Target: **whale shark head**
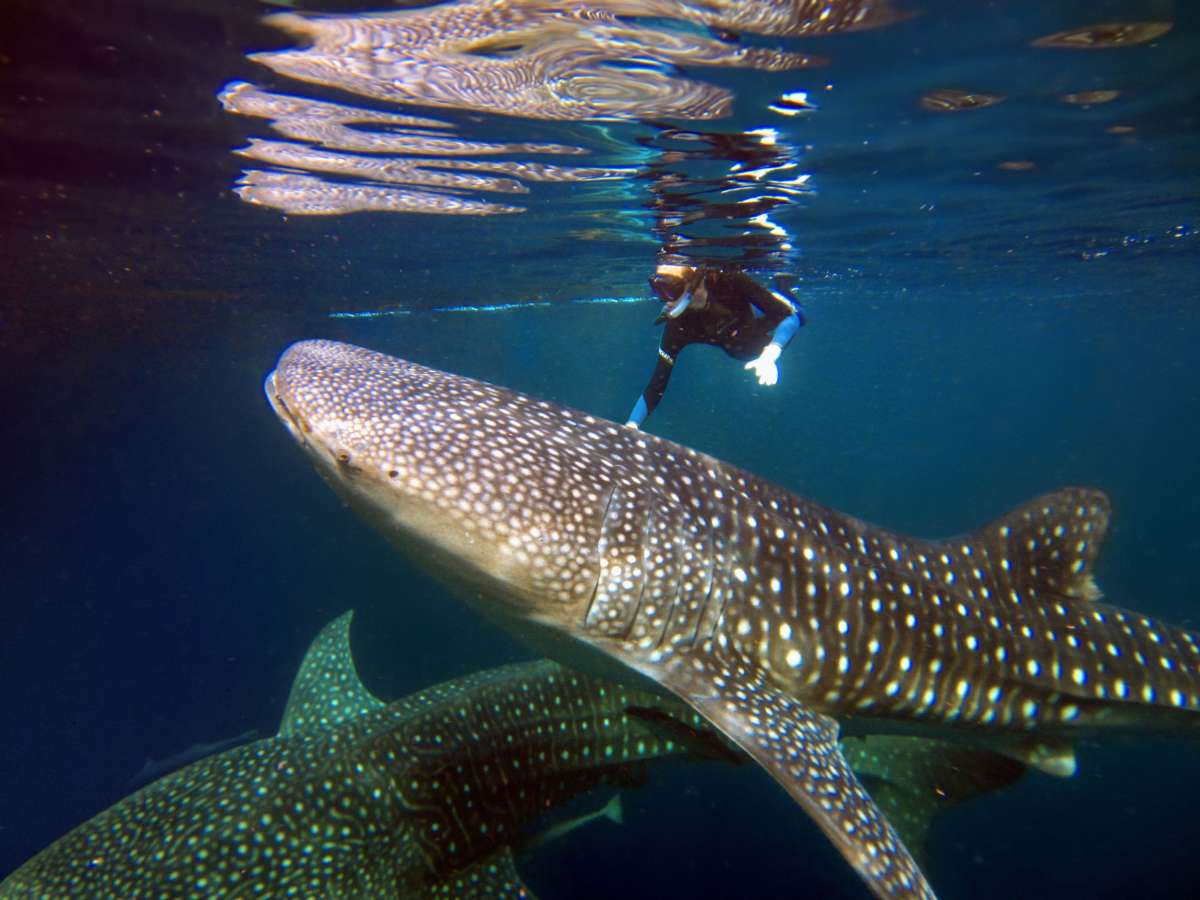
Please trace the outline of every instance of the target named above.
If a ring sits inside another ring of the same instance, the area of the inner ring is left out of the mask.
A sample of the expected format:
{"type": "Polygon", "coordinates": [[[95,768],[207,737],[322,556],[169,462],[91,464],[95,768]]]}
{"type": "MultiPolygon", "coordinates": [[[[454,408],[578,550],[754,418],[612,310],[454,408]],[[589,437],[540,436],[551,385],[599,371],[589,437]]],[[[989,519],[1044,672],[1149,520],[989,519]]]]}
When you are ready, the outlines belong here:
{"type": "Polygon", "coordinates": [[[612,423],[470,379],[464,379],[361,348],[329,341],[304,341],[288,348],[263,386],[273,408],[328,482],[362,515],[423,564],[494,599],[510,615],[553,623],[579,617],[592,599],[600,572],[597,547],[613,480],[607,444],[636,442],[636,435],[612,423]]]}

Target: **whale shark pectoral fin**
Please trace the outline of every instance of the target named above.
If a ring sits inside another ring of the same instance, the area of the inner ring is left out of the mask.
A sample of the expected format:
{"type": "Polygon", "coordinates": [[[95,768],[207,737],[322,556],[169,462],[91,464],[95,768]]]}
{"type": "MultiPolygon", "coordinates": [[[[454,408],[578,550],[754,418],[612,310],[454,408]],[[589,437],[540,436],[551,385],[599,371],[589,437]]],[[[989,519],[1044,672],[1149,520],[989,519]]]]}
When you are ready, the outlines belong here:
{"type": "Polygon", "coordinates": [[[870,795],[863,788],[844,757],[838,741],[838,725],[835,719],[813,710],[773,686],[764,670],[742,655],[727,651],[716,652],[709,641],[703,650],[682,655],[662,671],[635,666],[683,698],[770,773],[808,813],[879,898],[930,899],[935,896],[915,862],[870,795]]]}
{"type": "Polygon", "coordinates": [[[382,701],[371,694],[361,682],[354,664],[350,644],[350,627],[353,615],[351,609],[325,626],[311,644],[294,679],[279,731],[279,736],[290,736],[312,728],[327,728],[349,720],[384,705],[382,701]]]}
{"type": "Polygon", "coordinates": [[[423,900],[536,900],[534,893],[523,884],[516,870],[511,849],[506,848],[471,865],[455,871],[429,887],[420,895],[423,900]]]}

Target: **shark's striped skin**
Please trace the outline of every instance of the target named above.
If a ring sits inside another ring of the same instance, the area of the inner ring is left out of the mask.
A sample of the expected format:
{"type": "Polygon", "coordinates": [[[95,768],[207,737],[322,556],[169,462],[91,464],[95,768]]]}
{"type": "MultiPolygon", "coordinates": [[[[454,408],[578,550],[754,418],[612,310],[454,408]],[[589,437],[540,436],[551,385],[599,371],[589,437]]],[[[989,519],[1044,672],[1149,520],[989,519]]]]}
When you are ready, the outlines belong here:
{"type": "Polygon", "coordinates": [[[1200,646],[1194,634],[1097,602],[1090,569],[1108,523],[1109,503],[1099,491],[1071,488],[1040,498],[965,537],[940,542],[908,538],[813,503],[694,450],[511,391],[344,344],[312,340],[288,348],[264,387],[277,413],[333,486],[394,539],[471,588],[474,600],[528,637],[571,660],[584,650],[621,663],[679,695],[769,770],[809,812],[879,897],[932,897],[932,892],[911,857],[847,765],[837,743],[840,722],[871,729],[930,728],[991,746],[1059,775],[1074,771],[1069,739],[1082,731],[1167,729],[1200,721],[1200,646]]]}
{"type": "Polygon", "coordinates": [[[652,707],[695,728],[707,728],[703,720],[675,699],[592,679],[546,660],[503,667],[448,682],[387,705],[371,696],[359,681],[349,653],[349,612],[326,627],[311,648],[296,679],[279,734],[199,761],[138,791],[56,841],[0,883],[3,900],[78,897],[112,900],[159,897],[481,898],[532,897],[515,872],[511,850],[524,827],[551,808],[599,784],[628,784],[650,760],[681,755],[687,749],[624,712],[629,706],[652,707]]]}

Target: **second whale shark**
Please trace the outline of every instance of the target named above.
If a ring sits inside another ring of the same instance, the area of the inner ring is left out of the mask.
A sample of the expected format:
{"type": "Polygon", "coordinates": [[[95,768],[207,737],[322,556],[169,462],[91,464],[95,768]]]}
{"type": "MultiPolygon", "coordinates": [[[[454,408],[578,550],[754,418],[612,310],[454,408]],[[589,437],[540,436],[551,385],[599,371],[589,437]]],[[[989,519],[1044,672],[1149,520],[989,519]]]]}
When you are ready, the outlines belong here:
{"type": "MultiPolygon", "coordinates": [[[[636,783],[652,761],[689,754],[722,758],[730,753],[697,715],[676,701],[592,679],[545,660],[495,668],[434,686],[385,705],[360,682],[350,650],[350,612],[328,624],[311,646],[294,681],[278,735],[201,759],[137,791],[60,838],[0,882],[1,900],[77,897],[117,900],[136,898],[288,897],[533,900],[514,866],[513,849],[522,847],[524,829],[548,811],[595,787],[636,783]],[[644,721],[652,712],[694,737],[688,744],[679,744],[644,721]]],[[[909,739],[909,747],[884,748],[880,773],[902,788],[920,783],[924,771],[947,768],[954,760],[936,745],[920,746],[909,739]]],[[[897,797],[897,808],[925,812],[912,798],[897,797]]]]}
{"type": "Polygon", "coordinates": [[[1194,729],[1200,718],[1200,642],[1195,634],[1139,614],[1099,603],[1091,569],[1109,522],[1109,501],[1100,491],[1072,487],[1036,499],[967,535],[937,542],[904,536],[817,504],[695,450],[559,405],[350,345],[308,340],[286,349],[264,387],[274,410],[331,485],[389,537],[466,590],[469,601],[538,647],[575,666],[644,679],[680,697],[771,773],[802,806],[879,897],[933,897],[933,891],[896,832],[850,768],[838,742],[841,731],[919,731],[981,744],[1055,775],[1074,773],[1073,739],[1084,734],[1194,729]]]}
{"type": "MultiPolygon", "coordinates": [[[[514,851],[526,853],[602,815],[620,821],[619,794],[603,808],[530,835],[525,826],[592,787],[638,784],[653,761],[684,757],[741,762],[741,758],[681,701],[587,677],[546,660],[503,666],[442,683],[386,705],[369,693],[357,675],[350,648],[350,612],[327,625],[313,642],[295,679],[278,735],[200,759],[133,793],[57,840],[0,882],[0,900],[85,896],[102,900],[171,897],[299,897],[489,900],[534,900],[514,867],[514,851]]],[[[911,737],[882,736],[846,745],[854,769],[879,787],[881,802],[916,847],[923,847],[934,816],[962,801],[1009,784],[1021,774],[993,754],[911,737]]]]}

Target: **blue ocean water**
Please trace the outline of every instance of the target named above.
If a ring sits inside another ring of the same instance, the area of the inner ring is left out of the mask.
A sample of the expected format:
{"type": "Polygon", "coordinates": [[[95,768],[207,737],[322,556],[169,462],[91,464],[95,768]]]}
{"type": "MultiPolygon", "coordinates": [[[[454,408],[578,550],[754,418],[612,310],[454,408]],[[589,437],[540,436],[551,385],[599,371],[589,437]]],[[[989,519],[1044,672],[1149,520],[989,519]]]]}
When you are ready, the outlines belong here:
{"type": "MultiPolygon", "coordinates": [[[[2,53],[13,76],[3,112],[5,221],[0,286],[6,533],[0,613],[0,874],[119,797],[143,761],[251,729],[273,733],[303,648],[323,623],[352,606],[361,667],[372,689],[391,697],[482,667],[527,658],[529,651],[472,614],[356,519],[311,471],[265,404],[260,383],[288,342],[312,336],[346,340],[622,419],[652,369],[658,337],[645,283],[655,259],[646,180],[533,186],[524,216],[488,218],[375,213],[305,218],[243,204],[230,190],[244,165],[230,151],[263,128],[220,109],[216,92],[238,78],[329,98],[336,95],[269,79],[245,54],[288,45],[250,3],[121,4],[15,5],[2,53]],[[446,309],[513,302],[504,312],[446,309]],[[406,314],[335,319],[343,311],[406,314]]],[[[1200,16],[1187,3],[933,4],[889,28],[812,38],[743,38],[829,57],[828,66],[785,73],[687,69],[736,93],[732,116],[703,125],[733,133],[770,124],[794,147],[817,192],[775,217],[789,230],[809,320],[781,360],[781,385],[763,389],[715,349],[688,349],[649,428],[852,514],[918,535],[942,536],[970,529],[1039,492],[1067,484],[1093,484],[1111,494],[1116,517],[1097,572],[1109,601],[1199,628],[1200,402],[1197,206],[1200,16]],[[1151,43],[1107,49],[1036,51],[1027,45],[1042,34],[1104,22],[1172,21],[1172,31],[1151,43]],[[1006,95],[996,106],[944,114],[921,109],[921,94],[948,88],[1006,95]],[[765,107],[784,92],[804,89],[821,108],[800,118],[772,117],[765,107]],[[1111,102],[1072,106],[1062,93],[1120,89],[1111,102]]],[[[1068,781],[1032,774],[1012,790],[948,813],[933,832],[929,874],[941,897],[1187,896],[1194,881],[1196,744],[1149,736],[1080,745],[1080,774],[1068,781]]],[[[710,765],[664,767],[626,797],[627,825],[593,824],[521,864],[540,897],[785,895],[862,898],[867,892],[798,808],[761,772],[710,765]]],[[[471,139],[578,142],[606,165],[641,164],[638,123],[561,123],[410,107],[457,123],[471,139]]]]}

